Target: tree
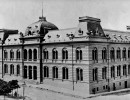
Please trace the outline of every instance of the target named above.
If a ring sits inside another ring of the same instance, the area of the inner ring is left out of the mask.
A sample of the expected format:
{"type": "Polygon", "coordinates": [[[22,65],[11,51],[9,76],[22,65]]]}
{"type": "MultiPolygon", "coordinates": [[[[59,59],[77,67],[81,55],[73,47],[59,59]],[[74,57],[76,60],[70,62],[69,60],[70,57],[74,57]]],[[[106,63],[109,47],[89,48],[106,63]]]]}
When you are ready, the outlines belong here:
{"type": "Polygon", "coordinates": [[[19,84],[18,86],[18,81],[16,80],[12,80],[8,82],[4,81],[0,79],[0,94],[5,96],[7,94],[12,92],[10,91],[14,91],[12,90],[20,88],[19,84]]]}
{"type": "Polygon", "coordinates": [[[16,89],[20,88],[19,84],[18,86],[18,81],[16,80],[12,80],[8,82],[8,86],[9,86],[12,92],[13,95],[13,90],[16,89]]]}
{"type": "Polygon", "coordinates": [[[5,90],[4,90],[7,85],[7,82],[0,79],[0,94],[3,94],[5,90]]]}
{"type": "Polygon", "coordinates": [[[13,81],[9,81],[8,84],[10,87],[10,88],[15,89],[20,88],[19,84],[18,86],[18,81],[16,80],[11,80],[13,81]]]}

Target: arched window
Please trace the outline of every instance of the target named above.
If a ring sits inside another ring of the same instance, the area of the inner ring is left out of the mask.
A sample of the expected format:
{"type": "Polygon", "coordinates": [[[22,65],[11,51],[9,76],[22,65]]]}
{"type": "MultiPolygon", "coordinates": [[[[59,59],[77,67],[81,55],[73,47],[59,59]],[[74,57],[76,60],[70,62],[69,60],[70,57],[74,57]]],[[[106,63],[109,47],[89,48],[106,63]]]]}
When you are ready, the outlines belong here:
{"type": "Polygon", "coordinates": [[[119,47],[118,46],[117,53],[117,59],[120,59],[121,61],[121,51],[119,47]]]}
{"type": "Polygon", "coordinates": [[[45,66],[44,67],[44,77],[47,77],[45,78],[49,77],[49,67],[45,66]]]}
{"type": "Polygon", "coordinates": [[[4,73],[8,73],[8,65],[6,64],[4,64],[4,73]]]}
{"type": "Polygon", "coordinates": [[[16,59],[19,60],[20,60],[20,51],[18,49],[16,52],[16,59]]]}
{"type": "Polygon", "coordinates": [[[33,60],[36,61],[37,61],[37,49],[34,49],[33,52],[33,60]]]}
{"type": "Polygon", "coordinates": [[[4,50],[4,59],[6,59],[7,61],[8,55],[8,54],[7,50],[4,50]]]}
{"type": "Polygon", "coordinates": [[[10,50],[10,60],[13,60],[14,58],[14,54],[13,50],[10,50]]]}
{"type": "Polygon", "coordinates": [[[96,47],[92,50],[92,59],[94,62],[98,62],[98,51],[96,47]]]}
{"type": "Polygon", "coordinates": [[[52,51],[52,59],[58,59],[58,51],[54,48],[52,51]]]}
{"type": "Polygon", "coordinates": [[[29,66],[29,72],[28,70],[29,74],[29,79],[32,79],[32,66],[29,66]]]}
{"type": "Polygon", "coordinates": [[[78,47],[76,50],[76,60],[82,60],[82,52],[81,48],[78,47]]]}
{"type": "Polygon", "coordinates": [[[32,50],[30,48],[28,52],[29,52],[29,61],[33,60],[32,59],[32,50]]]}
{"type": "Polygon", "coordinates": [[[10,66],[10,74],[14,74],[14,65],[12,63],[10,66]]]}
{"type": "Polygon", "coordinates": [[[36,80],[37,80],[37,67],[35,65],[33,68],[33,79],[36,80]]]}
{"type": "Polygon", "coordinates": [[[49,54],[47,49],[44,49],[43,51],[43,55],[44,59],[49,59],[49,54]]]}
{"type": "Polygon", "coordinates": [[[68,68],[64,67],[62,69],[62,79],[68,79],[68,68]]]}
{"type": "Polygon", "coordinates": [[[104,61],[102,62],[107,61],[107,51],[105,47],[104,47],[102,51],[102,59],[104,61]]]}
{"type": "Polygon", "coordinates": [[[68,52],[66,48],[63,48],[62,51],[62,58],[63,60],[68,59],[68,52]]]}
{"type": "Polygon", "coordinates": [[[24,49],[24,60],[27,61],[27,51],[28,50],[24,49]]]}
{"type": "Polygon", "coordinates": [[[17,65],[17,75],[20,75],[20,65],[17,65]]]}
{"type": "Polygon", "coordinates": [[[76,77],[77,81],[83,81],[83,69],[79,68],[76,68],[76,77]]]}
{"type": "Polygon", "coordinates": [[[126,60],[126,48],[123,48],[122,52],[122,56],[123,60],[126,60]]]}
{"type": "Polygon", "coordinates": [[[123,65],[123,75],[127,75],[127,70],[126,65],[127,64],[123,65]]]}
{"type": "Polygon", "coordinates": [[[55,65],[53,68],[52,66],[52,70],[53,74],[52,73],[53,77],[54,78],[58,78],[58,69],[55,65]]]}
{"type": "Polygon", "coordinates": [[[129,46],[128,53],[128,57],[130,60],[130,48],[129,46]]]}
{"type": "Polygon", "coordinates": [[[115,61],[115,51],[113,47],[112,47],[110,51],[110,57],[111,61],[115,61]]]}
{"type": "Polygon", "coordinates": [[[112,66],[111,69],[111,78],[115,78],[115,66],[112,66]]]}

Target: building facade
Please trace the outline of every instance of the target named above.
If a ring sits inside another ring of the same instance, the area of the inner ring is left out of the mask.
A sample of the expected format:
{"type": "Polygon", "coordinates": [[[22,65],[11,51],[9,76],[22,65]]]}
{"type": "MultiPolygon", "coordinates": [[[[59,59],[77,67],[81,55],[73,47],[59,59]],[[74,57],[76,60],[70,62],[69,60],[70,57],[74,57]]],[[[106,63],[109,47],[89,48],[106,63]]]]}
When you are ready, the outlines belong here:
{"type": "Polygon", "coordinates": [[[114,91],[119,89],[130,88],[130,78],[130,32],[126,32],[120,31],[115,30],[103,29],[100,23],[101,21],[100,19],[86,16],[84,17],[79,17],[79,22],[78,26],[74,28],[64,29],[59,29],[53,24],[47,21],[45,17],[40,17],[38,21],[28,26],[24,34],[20,33],[16,30],[0,29],[0,35],[1,39],[0,40],[1,45],[0,46],[0,68],[1,78],[7,79],[5,78],[7,77],[11,79],[16,79],[20,81],[27,81],[33,83],[45,84],[53,86],[72,90],[81,92],[85,92],[87,94],[92,94],[104,92],[109,91],[114,91]]]}

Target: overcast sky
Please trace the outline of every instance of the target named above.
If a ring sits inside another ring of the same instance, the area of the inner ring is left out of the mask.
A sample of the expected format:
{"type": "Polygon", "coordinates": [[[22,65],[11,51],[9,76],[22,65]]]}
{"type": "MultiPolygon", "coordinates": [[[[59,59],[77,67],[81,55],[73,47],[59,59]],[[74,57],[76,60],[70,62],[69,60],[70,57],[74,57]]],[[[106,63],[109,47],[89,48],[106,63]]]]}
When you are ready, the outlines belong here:
{"type": "Polygon", "coordinates": [[[121,30],[126,30],[126,25],[130,25],[130,0],[0,0],[0,28],[18,29],[20,31],[24,32],[27,26],[39,20],[39,16],[41,16],[42,14],[42,1],[43,3],[43,11],[44,9],[43,15],[47,17],[47,21],[54,23],[59,29],[69,28],[76,27],[78,24],[78,18],[83,16],[87,16],[96,17],[101,19],[101,24],[103,28],[121,30]]]}

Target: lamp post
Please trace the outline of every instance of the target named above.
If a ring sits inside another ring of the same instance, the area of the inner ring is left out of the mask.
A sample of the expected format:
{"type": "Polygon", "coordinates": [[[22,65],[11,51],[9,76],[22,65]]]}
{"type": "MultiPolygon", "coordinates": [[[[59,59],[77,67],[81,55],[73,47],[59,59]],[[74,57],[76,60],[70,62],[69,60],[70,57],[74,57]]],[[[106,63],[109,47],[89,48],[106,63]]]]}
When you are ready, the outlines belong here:
{"type": "Polygon", "coordinates": [[[26,83],[25,82],[22,84],[23,88],[23,100],[25,99],[24,96],[25,89],[26,83]]]}

